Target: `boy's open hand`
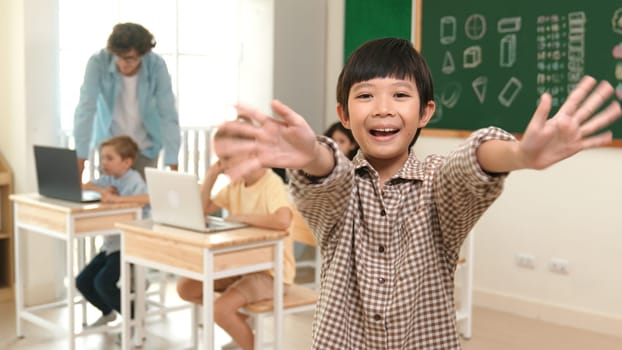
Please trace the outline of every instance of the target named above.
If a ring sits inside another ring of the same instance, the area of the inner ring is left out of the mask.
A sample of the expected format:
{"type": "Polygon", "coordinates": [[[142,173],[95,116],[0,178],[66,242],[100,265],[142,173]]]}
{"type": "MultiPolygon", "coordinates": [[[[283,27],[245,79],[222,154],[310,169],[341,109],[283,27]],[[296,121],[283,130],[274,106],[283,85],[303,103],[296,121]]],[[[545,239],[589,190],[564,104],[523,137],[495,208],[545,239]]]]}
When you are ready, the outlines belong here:
{"type": "Polygon", "coordinates": [[[551,119],[547,119],[551,109],[551,96],[547,94],[542,95],[541,100],[527,128],[519,145],[519,149],[524,161],[524,168],[543,169],[584,149],[607,145],[612,139],[612,132],[608,131],[595,135],[594,134],[603,128],[611,124],[620,117],[622,113],[619,103],[615,101],[598,113],[598,111],[613,93],[613,87],[607,82],[603,81],[592,91],[597,81],[591,77],[584,77],[572,92],[556,114],[551,119]]]}
{"type": "Polygon", "coordinates": [[[232,159],[235,166],[226,168],[226,172],[234,181],[256,169],[276,167],[281,168],[299,169],[304,167],[314,159],[318,145],[315,134],[304,118],[282,103],[275,100],[272,104],[272,109],[281,119],[274,118],[249,107],[237,106],[238,115],[249,122],[239,121],[226,122],[219,127],[214,139],[215,151],[218,157],[232,159]],[[236,157],[241,161],[235,161],[236,157]]]}

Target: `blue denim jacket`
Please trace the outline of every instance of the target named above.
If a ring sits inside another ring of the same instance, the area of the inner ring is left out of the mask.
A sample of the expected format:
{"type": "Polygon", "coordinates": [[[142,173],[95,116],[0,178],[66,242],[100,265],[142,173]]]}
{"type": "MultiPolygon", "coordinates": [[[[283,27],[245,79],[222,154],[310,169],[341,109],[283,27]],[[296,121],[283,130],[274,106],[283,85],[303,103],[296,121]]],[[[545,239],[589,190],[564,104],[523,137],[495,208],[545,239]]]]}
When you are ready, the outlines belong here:
{"type": "MultiPolygon", "coordinates": [[[[138,98],[139,110],[152,147],[140,151],[145,156],[152,159],[157,157],[161,149],[164,149],[164,161],[166,165],[173,165],[178,164],[178,155],[180,144],[180,133],[179,120],[172,88],[171,79],[167,69],[166,64],[162,57],[154,53],[147,53],[142,59],[138,74],[138,98]]],[[[87,64],[84,81],[80,90],[80,98],[74,116],[74,134],[78,158],[88,159],[89,150],[98,147],[99,143],[111,136],[111,126],[114,107],[121,84],[121,75],[118,71],[115,62],[115,55],[103,49],[92,55],[87,64]]]]}

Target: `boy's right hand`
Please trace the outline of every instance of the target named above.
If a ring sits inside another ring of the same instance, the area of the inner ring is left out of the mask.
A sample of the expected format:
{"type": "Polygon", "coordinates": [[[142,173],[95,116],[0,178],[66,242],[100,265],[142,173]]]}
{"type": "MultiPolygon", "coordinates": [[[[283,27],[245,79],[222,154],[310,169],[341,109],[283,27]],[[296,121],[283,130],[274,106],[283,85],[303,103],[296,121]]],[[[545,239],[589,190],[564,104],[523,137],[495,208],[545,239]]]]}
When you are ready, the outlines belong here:
{"type": "Polygon", "coordinates": [[[237,106],[238,115],[250,120],[250,122],[233,121],[222,124],[215,135],[214,142],[215,151],[218,157],[241,160],[231,162],[236,165],[226,169],[226,173],[234,180],[238,179],[258,168],[279,168],[300,169],[304,168],[314,161],[318,154],[320,146],[316,139],[315,133],[303,117],[281,102],[274,100],[272,104],[272,109],[281,119],[274,118],[255,109],[243,106],[237,106]]]}

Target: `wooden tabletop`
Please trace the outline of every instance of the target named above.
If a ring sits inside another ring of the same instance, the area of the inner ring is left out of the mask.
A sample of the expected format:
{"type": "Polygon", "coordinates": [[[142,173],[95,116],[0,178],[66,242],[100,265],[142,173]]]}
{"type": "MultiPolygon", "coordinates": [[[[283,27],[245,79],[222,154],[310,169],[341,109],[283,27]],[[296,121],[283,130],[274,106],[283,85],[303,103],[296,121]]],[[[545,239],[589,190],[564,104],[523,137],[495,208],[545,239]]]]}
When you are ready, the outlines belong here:
{"type": "Polygon", "coordinates": [[[118,209],[122,209],[142,207],[142,205],[137,203],[103,203],[99,202],[89,203],[82,203],[67,201],[45,197],[40,195],[37,193],[28,193],[26,194],[12,194],[8,197],[13,201],[18,203],[31,205],[63,212],[68,213],[94,212],[101,211],[118,209]]]}
{"type": "Polygon", "coordinates": [[[174,243],[176,242],[198,246],[210,249],[216,249],[245,244],[275,240],[283,238],[288,235],[287,231],[272,230],[253,227],[247,227],[224,231],[207,233],[158,224],[154,223],[151,219],[142,220],[123,223],[116,223],[115,226],[127,233],[139,234],[159,239],[164,239],[174,243]]]}

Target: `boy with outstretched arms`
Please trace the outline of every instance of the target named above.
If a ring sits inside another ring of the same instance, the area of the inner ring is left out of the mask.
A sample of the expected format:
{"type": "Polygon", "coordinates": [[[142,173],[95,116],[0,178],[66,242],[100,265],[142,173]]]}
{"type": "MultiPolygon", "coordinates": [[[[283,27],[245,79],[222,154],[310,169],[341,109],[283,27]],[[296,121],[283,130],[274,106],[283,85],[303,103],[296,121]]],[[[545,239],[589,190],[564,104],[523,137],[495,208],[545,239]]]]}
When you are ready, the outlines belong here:
{"type": "Polygon", "coordinates": [[[304,118],[280,102],[274,101],[271,108],[281,118],[272,118],[254,109],[238,106],[238,114],[254,120],[254,124],[224,123],[216,134],[215,146],[218,156],[252,157],[226,172],[234,179],[259,167],[288,167],[292,193],[300,211],[314,232],[322,253],[322,275],[320,296],[313,325],[313,349],[460,349],[455,322],[453,279],[460,246],[468,233],[485,211],[501,193],[504,180],[510,171],[522,169],[543,169],[584,149],[605,145],[612,140],[612,133],[593,134],[615,121],[622,113],[617,101],[599,111],[614,91],[610,84],[587,77],[580,82],[556,114],[550,120],[551,95],[544,94],[521,140],[496,127],[475,131],[463,145],[447,156],[431,155],[422,160],[417,159],[411,149],[420,131],[429,121],[435,109],[432,79],[426,63],[407,40],[387,38],[368,42],[353,52],[340,74],[337,89],[337,112],[342,123],[352,131],[361,150],[351,162],[342,155],[333,141],[315,134],[304,118]]]}

